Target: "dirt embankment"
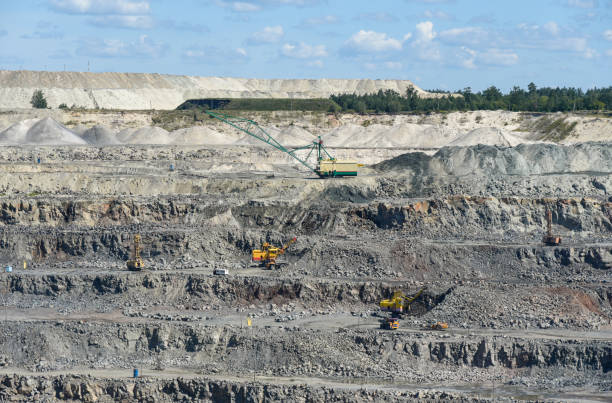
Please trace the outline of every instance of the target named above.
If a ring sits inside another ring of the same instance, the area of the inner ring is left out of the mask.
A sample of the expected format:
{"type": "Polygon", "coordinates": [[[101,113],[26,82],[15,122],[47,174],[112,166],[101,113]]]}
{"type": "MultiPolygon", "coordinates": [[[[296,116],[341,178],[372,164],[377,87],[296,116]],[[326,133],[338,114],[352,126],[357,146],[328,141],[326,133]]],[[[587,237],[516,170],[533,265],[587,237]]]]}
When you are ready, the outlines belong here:
{"type": "Polygon", "coordinates": [[[56,108],[62,103],[97,109],[101,108],[131,110],[156,109],[174,109],[186,100],[201,98],[326,98],[333,94],[353,93],[366,94],[389,89],[404,94],[409,86],[414,86],[423,97],[428,94],[407,80],[371,80],[329,79],[309,80],[253,79],[181,76],[153,74],[120,73],[51,72],[39,71],[0,71],[0,108],[31,108],[29,102],[35,89],[43,90],[51,107],[56,108]]]}

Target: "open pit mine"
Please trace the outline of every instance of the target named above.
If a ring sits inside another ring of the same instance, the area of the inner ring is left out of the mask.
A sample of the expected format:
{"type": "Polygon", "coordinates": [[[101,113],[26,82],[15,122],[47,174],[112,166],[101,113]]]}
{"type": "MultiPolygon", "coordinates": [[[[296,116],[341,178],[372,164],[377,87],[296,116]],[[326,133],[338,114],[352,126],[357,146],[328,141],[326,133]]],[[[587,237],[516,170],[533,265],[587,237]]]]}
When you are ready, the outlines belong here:
{"type": "Polygon", "coordinates": [[[420,115],[364,115],[297,111],[235,112],[253,123],[282,147],[256,137],[253,126],[232,125],[203,112],[172,110],[187,100],[197,98],[328,97],[331,93],[404,89],[408,83],[349,80],[239,80],[152,75],[27,72],[0,72],[0,319],[0,400],[5,401],[318,401],[611,401],[612,393],[612,120],[607,115],[537,114],[491,111],[420,115]],[[572,122],[573,133],[559,142],[547,141],[539,123],[546,119],[572,122]],[[52,109],[30,109],[28,101],[37,87],[47,93],[52,109]],[[356,175],[339,175],[349,167],[356,175]],[[61,103],[80,107],[57,109],[61,103]]]}

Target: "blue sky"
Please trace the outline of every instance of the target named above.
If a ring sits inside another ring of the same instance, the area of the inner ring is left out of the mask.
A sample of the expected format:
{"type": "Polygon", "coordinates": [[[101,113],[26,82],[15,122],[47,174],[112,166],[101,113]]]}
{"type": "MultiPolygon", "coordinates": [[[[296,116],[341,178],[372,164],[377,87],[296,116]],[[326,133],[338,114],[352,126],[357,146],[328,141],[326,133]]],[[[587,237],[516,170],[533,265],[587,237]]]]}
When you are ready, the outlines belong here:
{"type": "Polygon", "coordinates": [[[11,69],[88,71],[101,72],[136,72],[257,78],[335,78],[410,79],[423,88],[455,90],[470,86],[477,91],[494,84],[505,92],[515,85],[525,87],[531,80],[539,86],[573,86],[588,88],[612,85],[612,0],[505,0],[501,1],[459,0],[380,0],[376,1],[304,0],[175,0],[0,0],[0,69],[11,69]]]}

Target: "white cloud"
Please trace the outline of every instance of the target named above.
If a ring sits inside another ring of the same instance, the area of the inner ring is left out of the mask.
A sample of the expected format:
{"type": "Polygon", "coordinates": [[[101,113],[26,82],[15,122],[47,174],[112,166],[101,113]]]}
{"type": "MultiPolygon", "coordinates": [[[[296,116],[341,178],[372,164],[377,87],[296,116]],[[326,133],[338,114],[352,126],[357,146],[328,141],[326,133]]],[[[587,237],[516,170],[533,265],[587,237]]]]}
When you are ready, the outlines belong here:
{"type": "Polygon", "coordinates": [[[475,69],[476,65],[475,63],[477,52],[469,48],[462,46],[458,55],[460,65],[465,68],[470,69],[475,69]]]}
{"type": "Polygon", "coordinates": [[[360,30],[360,31],[353,35],[345,44],[345,50],[351,50],[356,52],[371,53],[394,51],[402,50],[402,41],[389,37],[388,37],[386,33],[380,33],[373,31],[360,30]]]}
{"type": "Polygon", "coordinates": [[[506,50],[494,49],[490,49],[486,51],[477,55],[477,61],[488,65],[503,66],[507,66],[514,65],[518,63],[519,57],[516,53],[506,50]]]}
{"type": "Polygon", "coordinates": [[[150,11],[150,6],[148,1],[116,0],[50,0],[50,4],[53,9],[59,12],[63,12],[73,14],[108,14],[137,15],[148,14],[150,11]]]}
{"type": "Polygon", "coordinates": [[[412,47],[416,49],[418,57],[422,60],[431,61],[436,61],[441,59],[441,54],[437,44],[434,43],[434,39],[438,36],[434,30],[432,21],[426,21],[416,24],[416,35],[414,40],[412,43],[412,47]]]}
{"type": "Polygon", "coordinates": [[[567,0],[566,4],[569,6],[574,7],[580,8],[589,9],[597,7],[598,3],[596,0],[567,0]]]}
{"type": "Polygon", "coordinates": [[[249,39],[249,43],[256,44],[275,43],[280,41],[284,35],[283,27],[279,25],[280,26],[267,26],[261,31],[253,33],[249,39]]]}
{"type": "Polygon", "coordinates": [[[290,6],[305,6],[314,5],[320,2],[322,0],[261,0],[239,1],[232,1],[216,0],[215,2],[218,6],[231,9],[236,12],[255,12],[260,11],[267,6],[281,6],[285,5],[290,6]]]}
{"type": "Polygon", "coordinates": [[[433,19],[435,18],[439,19],[450,20],[455,19],[450,15],[442,11],[426,10],[423,14],[424,17],[433,19]]]}
{"type": "Polygon", "coordinates": [[[430,20],[416,24],[417,34],[415,42],[422,43],[428,43],[432,41],[437,35],[433,28],[433,24],[430,20]]]}
{"type": "Polygon", "coordinates": [[[316,60],[314,61],[309,62],[306,64],[310,67],[320,68],[324,67],[324,65],[323,61],[319,60],[316,60]]]}
{"type": "Polygon", "coordinates": [[[562,35],[562,29],[555,24],[558,34],[551,36],[551,26],[547,27],[545,26],[523,24],[518,25],[515,35],[511,38],[506,38],[505,43],[514,47],[518,47],[532,49],[537,49],[553,51],[584,53],[589,49],[586,37],[571,37],[562,35]]]}
{"type": "Polygon", "coordinates": [[[551,21],[545,24],[544,23],[543,29],[549,33],[555,36],[559,34],[560,30],[559,26],[555,23],[555,22],[551,21]]]}
{"type": "Polygon", "coordinates": [[[606,56],[611,57],[612,57],[612,49],[609,49],[605,51],[606,56]]]}
{"type": "Polygon", "coordinates": [[[163,42],[154,41],[146,35],[141,35],[137,41],[131,42],[125,42],[120,40],[106,39],[95,39],[82,41],[76,52],[80,56],[107,57],[111,58],[118,57],[155,58],[159,58],[167,51],[168,45],[163,42]]]}
{"type": "Polygon", "coordinates": [[[591,48],[587,48],[583,53],[583,57],[586,59],[590,59],[594,58],[598,56],[598,52],[595,50],[591,48]]]}
{"type": "Polygon", "coordinates": [[[246,50],[242,48],[228,49],[211,46],[201,46],[195,45],[188,48],[184,49],[181,55],[185,62],[189,63],[210,64],[225,64],[229,62],[235,63],[244,62],[249,59],[246,50]]]}
{"type": "Polygon", "coordinates": [[[146,29],[151,28],[154,24],[153,20],[150,16],[144,15],[108,15],[104,16],[93,17],[91,20],[92,25],[100,27],[115,27],[135,29],[146,29]]]}
{"type": "Polygon", "coordinates": [[[312,46],[302,42],[298,45],[290,44],[284,44],[282,48],[282,54],[288,57],[302,59],[307,59],[325,57],[328,55],[325,45],[320,45],[312,46]]]}
{"type": "Polygon", "coordinates": [[[188,49],[183,52],[183,56],[189,58],[203,58],[206,56],[206,52],[202,50],[194,49],[188,49]]]}
{"type": "Polygon", "coordinates": [[[482,51],[477,50],[464,46],[462,46],[454,51],[454,55],[451,55],[450,59],[451,63],[467,69],[476,69],[482,65],[495,66],[511,66],[517,64],[520,56],[511,50],[494,48],[489,48],[482,51]]]}
{"type": "Polygon", "coordinates": [[[490,38],[489,32],[479,27],[464,27],[460,28],[454,28],[439,32],[439,37],[443,42],[451,44],[468,44],[472,46],[490,42],[490,38]]]}
{"type": "Polygon", "coordinates": [[[609,30],[604,31],[603,35],[606,40],[608,41],[612,41],[612,29],[607,29],[609,30]]]}
{"type": "Polygon", "coordinates": [[[235,2],[231,3],[231,9],[237,12],[253,12],[258,11],[262,8],[261,7],[257,5],[252,3],[242,2],[235,2]]]}

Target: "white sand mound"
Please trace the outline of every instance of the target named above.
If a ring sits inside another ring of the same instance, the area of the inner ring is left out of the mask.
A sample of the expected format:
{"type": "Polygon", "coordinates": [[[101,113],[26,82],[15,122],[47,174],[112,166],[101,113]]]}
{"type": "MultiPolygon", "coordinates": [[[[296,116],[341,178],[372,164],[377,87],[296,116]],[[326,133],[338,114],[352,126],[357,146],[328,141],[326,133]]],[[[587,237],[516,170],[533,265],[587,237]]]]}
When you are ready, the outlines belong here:
{"type": "Polygon", "coordinates": [[[86,141],[81,138],[75,133],[71,131],[50,117],[42,119],[31,127],[26,134],[26,144],[47,145],[59,145],[82,144],[86,144],[86,141]]]}
{"type": "Polygon", "coordinates": [[[82,137],[84,133],[90,129],[90,127],[86,125],[82,124],[78,124],[78,125],[70,129],[70,130],[79,135],[82,137]]]}
{"type": "Polygon", "coordinates": [[[270,129],[268,132],[278,140],[281,144],[289,146],[300,146],[312,143],[315,139],[314,135],[301,127],[293,125],[286,128],[278,131],[278,135],[273,133],[270,129]]]}
{"type": "Polygon", "coordinates": [[[103,126],[97,125],[85,131],[81,136],[87,143],[95,145],[114,145],[121,144],[116,135],[109,129],[103,126]]]}
{"type": "Polygon", "coordinates": [[[69,130],[50,117],[39,119],[29,119],[15,124],[0,133],[0,143],[18,145],[58,145],[87,144],[85,140],[81,139],[77,134],[69,130]]]}
{"type": "Polygon", "coordinates": [[[0,144],[7,144],[14,145],[25,144],[27,132],[29,131],[32,126],[39,122],[40,119],[28,119],[16,123],[10,126],[0,133],[0,144]]]}
{"type": "Polygon", "coordinates": [[[130,137],[137,129],[133,128],[125,128],[121,130],[120,130],[116,135],[117,140],[122,143],[126,143],[126,142],[130,137]]]}
{"type": "MultiPolygon", "coordinates": [[[[287,147],[302,146],[312,143],[315,138],[309,131],[297,126],[291,126],[287,128],[280,128],[273,126],[269,127],[264,127],[264,130],[277,141],[282,145],[287,147]]],[[[248,145],[254,145],[261,146],[263,143],[259,140],[249,135],[244,134],[233,144],[248,145]]],[[[265,137],[265,134],[255,131],[256,134],[259,134],[265,137]]]]}
{"type": "Polygon", "coordinates": [[[171,138],[168,131],[158,127],[151,127],[147,126],[136,130],[130,134],[128,138],[123,142],[130,144],[139,144],[162,145],[170,144],[171,138]]]}
{"type": "Polygon", "coordinates": [[[170,133],[170,139],[172,144],[177,144],[196,145],[200,144],[205,145],[229,145],[233,144],[241,138],[242,136],[232,133],[221,133],[208,127],[198,126],[176,130],[170,133]]]}
{"type": "Polygon", "coordinates": [[[482,128],[475,129],[459,137],[448,144],[450,146],[469,146],[481,144],[488,145],[510,146],[511,145],[507,138],[505,137],[503,132],[499,129],[491,127],[484,127],[482,128]]]}
{"type": "Polygon", "coordinates": [[[328,133],[321,136],[324,144],[329,147],[341,147],[347,144],[351,144],[352,139],[359,133],[363,130],[363,127],[350,123],[343,125],[338,127],[328,133]]]}
{"type": "Polygon", "coordinates": [[[407,123],[393,126],[376,124],[365,127],[353,124],[347,124],[339,127],[322,136],[325,145],[332,147],[403,147],[426,148],[438,148],[447,144],[456,137],[455,132],[438,125],[427,125],[407,123]]]}

